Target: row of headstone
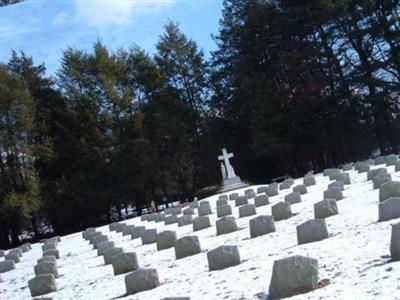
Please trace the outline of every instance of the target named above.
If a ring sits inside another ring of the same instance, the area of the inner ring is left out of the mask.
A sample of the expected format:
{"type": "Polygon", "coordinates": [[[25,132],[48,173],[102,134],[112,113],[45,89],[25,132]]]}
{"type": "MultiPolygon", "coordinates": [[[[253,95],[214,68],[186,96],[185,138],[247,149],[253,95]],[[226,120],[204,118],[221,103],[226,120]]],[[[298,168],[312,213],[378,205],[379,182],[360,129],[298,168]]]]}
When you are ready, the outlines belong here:
{"type": "Polygon", "coordinates": [[[60,277],[59,276],[57,263],[57,259],[60,257],[58,249],[58,242],[61,241],[60,237],[55,237],[41,241],[43,242],[42,249],[42,258],[38,259],[37,263],[34,268],[35,277],[28,281],[28,286],[32,297],[40,296],[57,291],[56,278],[60,277]]]}
{"type": "Polygon", "coordinates": [[[378,221],[385,221],[393,219],[400,217],[400,182],[394,181],[390,181],[383,184],[379,187],[379,202],[378,206],[379,212],[379,216],[378,221]]]}
{"type": "Polygon", "coordinates": [[[15,269],[15,265],[18,264],[23,256],[23,253],[27,252],[31,250],[31,244],[29,243],[25,243],[17,248],[11,249],[7,252],[7,255],[5,250],[0,250],[0,257],[6,258],[2,261],[0,261],[0,274],[3,273],[8,272],[14,269],[15,269]]]}

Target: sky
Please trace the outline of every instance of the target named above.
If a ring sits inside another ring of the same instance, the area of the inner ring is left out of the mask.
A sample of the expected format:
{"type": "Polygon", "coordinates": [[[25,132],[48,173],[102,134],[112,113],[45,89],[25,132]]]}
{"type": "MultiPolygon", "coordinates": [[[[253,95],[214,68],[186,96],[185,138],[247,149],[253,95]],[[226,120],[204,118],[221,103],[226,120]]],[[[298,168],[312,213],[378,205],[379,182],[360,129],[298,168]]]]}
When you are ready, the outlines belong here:
{"type": "Polygon", "coordinates": [[[68,46],[75,48],[91,51],[94,43],[98,40],[102,41],[109,49],[114,50],[121,47],[126,48],[135,44],[141,47],[150,53],[155,52],[155,45],[159,37],[163,33],[165,24],[170,20],[179,23],[181,29],[184,33],[197,42],[207,55],[217,47],[211,36],[218,33],[219,24],[222,8],[222,0],[27,0],[20,3],[0,8],[0,62],[4,63],[8,61],[12,50],[18,51],[24,51],[26,55],[33,57],[35,63],[45,63],[49,74],[54,74],[59,66],[59,62],[63,52],[68,46]]]}

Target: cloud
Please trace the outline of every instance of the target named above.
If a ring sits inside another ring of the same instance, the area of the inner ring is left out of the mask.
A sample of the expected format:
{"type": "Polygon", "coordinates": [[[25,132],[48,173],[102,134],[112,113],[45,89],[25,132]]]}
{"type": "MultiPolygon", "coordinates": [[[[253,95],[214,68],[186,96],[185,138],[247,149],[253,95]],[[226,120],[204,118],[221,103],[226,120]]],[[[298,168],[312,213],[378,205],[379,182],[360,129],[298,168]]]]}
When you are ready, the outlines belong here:
{"type": "Polygon", "coordinates": [[[68,14],[64,12],[61,12],[57,14],[53,20],[53,25],[56,26],[61,26],[65,24],[66,23],[68,18],[68,14]]]}
{"type": "Polygon", "coordinates": [[[101,27],[111,25],[126,25],[131,23],[135,16],[140,14],[157,13],[163,8],[171,5],[176,0],[99,0],[95,1],[81,0],[75,0],[75,16],[80,22],[93,27],[101,27]]]}

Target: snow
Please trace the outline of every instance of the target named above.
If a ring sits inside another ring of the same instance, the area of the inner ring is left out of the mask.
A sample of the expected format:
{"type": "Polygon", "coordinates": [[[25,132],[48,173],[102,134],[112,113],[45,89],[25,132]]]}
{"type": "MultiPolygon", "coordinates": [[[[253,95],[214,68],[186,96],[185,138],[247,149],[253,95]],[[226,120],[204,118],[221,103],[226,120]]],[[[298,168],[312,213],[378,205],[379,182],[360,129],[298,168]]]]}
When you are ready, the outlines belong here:
{"type": "MultiPolygon", "coordinates": [[[[275,223],[277,232],[251,239],[249,237],[249,220],[255,216],[238,219],[238,209],[231,203],[240,231],[216,237],[215,219],[216,221],[215,204],[218,194],[203,200],[209,200],[214,213],[211,217],[212,227],[193,233],[191,225],[180,227],[176,224],[166,226],[162,223],[142,221],[138,217],[124,222],[128,224],[143,224],[148,228],[157,228],[159,232],[163,230],[176,230],[178,238],[188,235],[199,235],[203,253],[177,260],[173,248],[157,252],[155,244],[141,245],[141,239],[131,240],[129,236],[123,237],[121,233],[110,232],[107,225],[96,229],[107,235],[117,246],[137,253],[140,266],[144,268],[157,268],[161,285],[155,289],[129,296],[125,295],[124,275],[113,276],[112,265],[105,266],[102,257],[98,257],[96,251],[77,233],[62,237],[62,241],[58,247],[61,257],[58,261],[61,277],[56,280],[58,288],[57,292],[45,295],[54,299],[158,299],[175,296],[190,296],[192,300],[203,299],[255,299],[266,298],[272,273],[273,262],[278,259],[294,255],[303,255],[319,259],[319,279],[329,279],[330,283],[326,286],[309,293],[293,297],[290,299],[400,299],[400,262],[390,262],[389,249],[391,225],[400,220],[378,222],[378,190],[372,190],[372,182],[366,180],[366,173],[359,174],[355,171],[349,171],[353,183],[345,187],[344,200],[338,201],[339,214],[326,219],[330,237],[322,241],[297,246],[296,226],[305,221],[313,218],[313,204],[323,199],[323,192],[330,182],[328,178],[316,173],[317,185],[308,187],[308,193],[302,196],[303,202],[292,205],[293,218],[275,223]],[[206,252],[221,245],[238,245],[242,261],[241,264],[224,270],[208,272],[206,252]]],[[[34,265],[41,256],[41,244],[34,244],[31,251],[25,253],[15,270],[1,274],[3,280],[0,284],[0,299],[30,299],[30,294],[26,284],[28,280],[34,277],[34,265]]],[[[281,201],[292,189],[280,191],[279,195],[270,198],[270,205],[257,208],[257,214],[271,214],[271,204],[281,201]]],[[[394,180],[400,180],[400,173],[395,174],[393,166],[387,168],[394,180]]],[[[295,185],[302,183],[302,178],[295,179],[295,185]]]]}

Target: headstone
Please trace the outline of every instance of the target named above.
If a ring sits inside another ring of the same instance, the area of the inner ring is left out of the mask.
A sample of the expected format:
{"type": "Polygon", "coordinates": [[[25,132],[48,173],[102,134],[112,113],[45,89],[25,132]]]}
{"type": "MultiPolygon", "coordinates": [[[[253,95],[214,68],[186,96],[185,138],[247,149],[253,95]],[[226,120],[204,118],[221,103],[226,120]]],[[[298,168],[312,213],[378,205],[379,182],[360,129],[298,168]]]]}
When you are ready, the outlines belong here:
{"type": "Polygon", "coordinates": [[[325,191],[324,192],[324,199],[329,199],[342,200],[344,198],[343,195],[342,191],[338,188],[332,187],[333,188],[329,188],[325,191]]]}
{"type": "Polygon", "coordinates": [[[103,234],[100,232],[94,231],[96,232],[90,232],[85,235],[85,239],[89,241],[89,242],[94,238],[98,236],[100,236],[103,234]]]}
{"type": "Polygon", "coordinates": [[[6,260],[0,261],[0,273],[4,273],[9,271],[15,269],[15,262],[12,260],[4,259],[6,260]]]}
{"type": "Polygon", "coordinates": [[[246,197],[242,196],[241,196],[235,199],[235,205],[236,207],[247,204],[248,203],[248,199],[246,197]]]}
{"type": "Polygon", "coordinates": [[[271,183],[267,188],[265,193],[270,197],[278,195],[279,191],[278,190],[278,186],[277,184],[271,183]]]}
{"type": "Polygon", "coordinates": [[[392,182],[388,182],[380,186],[379,191],[379,202],[382,202],[387,199],[391,197],[400,197],[400,182],[396,181],[390,181],[392,182]]]}
{"type": "Polygon", "coordinates": [[[216,203],[216,205],[217,207],[222,205],[226,205],[228,204],[228,200],[224,199],[218,199],[216,203]]]}
{"type": "Polygon", "coordinates": [[[397,223],[392,225],[391,236],[390,246],[390,250],[391,256],[393,261],[397,261],[400,260],[400,223],[397,223]]]}
{"type": "Polygon", "coordinates": [[[386,164],[384,163],[386,163],[385,158],[386,157],[380,156],[376,157],[374,159],[374,165],[386,164]]]}
{"type": "Polygon", "coordinates": [[[277,203],[271,207],[272,214],[274,218],[275,221],[278,221],[287,219],[291,217],[292,216],[291,207],[290,203],[284,202],[279,202],[277,203]]]}
{"type": "Polygon", "coordinates": [[[198,201],[196,200],[194,201],[193,201],[189,203],[189,207],[193,209],[198,208],[198,201]]]}
{"type": "Polygon", "coordinates": [[[178,215],[182,213],[182,211],[181,207],[171,207],[170,209],[170,213],[173,215],[178,215]]]}
{"type": "Polygon", "coordinates": [[[351,163],[346,163],[348,164],[344,164],[342,169],[344,170],[342,171],[349,171],[353,169],[353,164],[351,163]]]}
{"type": "Polygon", "coordinates": [[[163,213],[158,213],[155,218],[155,222],[161,222],[165,221],[166,217],[167,216],[163,213]]]}
{"type": "Polygon", "coordinates": [[[334,178],[336,181],[343,182],[344,185],[348,185],[351,184],[350,175],[347,173],[341,173],[337,175],[334,178]]]}
{"type": "Polygon", "coordinates": [[[301,194],[305,194],[307,193],[307,189],[305,185],[301,184],[299,185],[298,185],[294,187],[293,188],[293,192],[297,192],[301,194]]]}
{"type": "Polygon", "coordinates": [[[379,203],[379,221],[385,221],[398,218],[400,217],[400,197],[390,197],[384,201],[379,203]]]}
{"type": "Polygon", "coordinates": [[[43,257],[46,256],[55,256],[57,260],[58,258],[59,260],[60,256],[59,252],[58,250],[50,249],[52,250],[48,250],[42,253],[44,254],[42,255],[43,257]]]}
{"type": "Polygon", "coordinates": [[[246,190],[245,191],[245,196],[247,199],[251,199],[255,197],[256,195],[256,194],[253,189],[248,189],[246,190]]]}
{"type": "Polygon", "coordinates": [[[39,264],[45,262],[51,262],[55,264],[56,265],[57,265],[57,261],[55,256],[47,256],[43,257],[37,260],[37,264],[39,264]]]}
{"type": "Polygon", "coordinates": [[[371,180],[376,176],[382,174],[388,174],[386,168],[376,168],[378,169],[373,169],[367,172],[367,180],[371,180]]]}
{"type": "Polygon", "coordinates": [[[27,252],[31,249],[29,244],[24,244],[19,247],[19,248],[23,253],[27,252]]]}
{"type": "Polygon", "coordinates": [[[398,161],[397,163],[396,161],[395,168],[395,172],[396,172],[400,171],[400,161],[398,161]]]}
{"type": "Polygon", "coordinates": [[[218,199],[219,200],[224,200],[228,201],[229,199],[228,195],[224,194],[225,195],[220,195],[218,199]]]}
{"type": "Polygon", "coordinates": [[[330,169],[326,169],[323,171],[323,175],[326,176],[328,176],[330,180],[333,180],[335,176],[341,173],[341,170],[340,169],[332,168],[328,168],[330,169]]]}
{"type": "Polygon", "coordinates": [[[276,230],[274,222],[274,218],[271,216],[264,215],[260,215],[250,220],[249,224],[250,230],[250,237],[253,238],[273,232],[277,231],[276,230]]]}
{"type": "Polygon", "coordinates": [[[189,207],[183,210],[183,215],[193,215],[195,214],[194,209],[193,209],[189,207]]]}
{"type": "Polygon", "coordinates": [[[302,244],[314,242],[322,240],[328,238],[328,231],[326,226],[325,219],[312,219],[314,220],[309,220],[301,224],[296,227],[298,244],[302,244]]]}
{"type": "Polygon", "coordinates": [[[180,227],[192,224],[193,220],[192,216],[190,215],[184,215],[178,218],[178,226],[180,227]]]}
{"type": "Polygon", "coordinates": [[[314,213],[315,219],[321,219],[329,217],[338,214],[338,209],[337,204],[335,199],[325,199],[314,204],[314,213]]]}
{"type": "Polygon", "coordinates": [[[363,162],[357,162],[355,165],[355,170],[359,171],[357,172],[359,173],[368,172],[370,170],[370,166],[369,162],[365,161],[363,162]]]}
{"type": "Polygon", "coordinates": [[[318,260],[302,256],[292,256],[284,259],[276,260],[273,265],[273,270],[269,290],[269,295],[271,299],[278,299],[285,298],[304,293],[306,293],[318,288],[318,260]]]}
{"type": "Polygon", "coordinates": [[[372,178],[373,185],[373,189],[377,189],[384,184],[388,182],[392,181],[391,175],[389,174],[380,174],[372,178]]]}
{"type": "Polygon", "coordinates": [[[110,241],[105,241],[105,242],[98,244],[97,249],[97,255],[100,256],[104,255],[105,252],[109,249],[115,247],[114,242],[110,241]]]}
{"type": "Polygon", "coordinates": [[[287,194],[284,198],[285,202],[287,202],[291,204],[300,203],[302,201],[301,198],[301,194],[298,192],[294,192],[287,194]]]}
{"type": "Polygon", "coordinates": [[[200,216],[202,217],[198,217],[193,220],[193,231],[198,231],[207,228],[211,227],[211,224],[209,216],[200,216]]]}
{"type": "Polygon", "coordinates": [[[82,237],[86,239],[87,234],[92,233],[90,232],[94,232],[96,231],[95,228],[87,228],[86,230],[82,232],[82,237]]]}
{"type": "Polygon", "coordinates": [[[141,237],[143,245],[148,244],[156,243],[157,239],[157,229],[148,229],[143,232],[141,237]]]}
{"type": "Polygon", "coordinates": [[[260,186],[262,187],[258,187],[257,190],[257,194],[266,193],[268,189],[268,186],[260,186]]]}
{"type": "Polygon", "coordinates": [[[93,249],[97,249],[98,245],[104,242],[107,242],[108,241],[108,237],[104,235],[102,236],[96,237],[93,241],[93,249]]]}
{"type": "Polygon", "coordinates": [[[207,253],[207,257],[209,269],[209,271],[221,270],[230,267],[235,266],[240,264],[241,262],[239,251],[237,246],[224,245],[216,248],[212,250],[207,253]]]}
{"type": "Polygon", "coordinates": [[[4,257],[5,255],[5,251],[4,250],[0,250],[0,257],[4,257]]]}
{"type": "Polygon", "coordinates": [[[269,199],[267,195],[265,194],[261,194],[263,195],[257,195],[254,200],[254,205],[257,207],[264,206],[269,204],[269,199]]]}
{"type": "Polygon", "coordinates": [[[217,206],[217,216],[218,218],[223,217],[229,215],[230,215],[232,214],[232,210],[230,205],[227,204],[223,205],[217,206]]]}
{"type": "Polygon", "coordinates": [[[309,176],[305,176],[303,179],[303,184],[306,186],[311,186],[316,184],[316,181],[314,175],[307,175],[309,176]]]}
{"type": "Polygon", "coordinates": [[[137,226],[132,230],[131,235],[131,239],[136,239],[141,238],[141,237],[143,233],[146,229],[146,227],[144,226],[137,226]]]}
{"type": "Polygon", "coordinates": [[[23,253],[21,249],[11,249],[9,252],[9,254],[14,254],[18,256],[18,257],[22,257],[23,255],[23,253]]]}
{"type": "Polygon", "coordinates": [[[196,236],[186,236],[176,240],[175,245],[176,246],[174,246],[176,259],[178,259],[197,254],[201,252],[201,248],[199,238],[196,236]]]}
{"type": "Polygon", "coordinates": [[[239,194],[237,193],[233,193],[229,195],[229,200],[234,200],[239,197],[239,194]]]}
{"type": "Polygon", "coordinates": [[[132,252],[127,252],[125,253],[121,253],[116,255],[112,257],[111,262],[113,268],[114,274],[115,275],[123,274],[137,270],[139,266],[136,253],[132,252]]]}
{"type": "Polygon", "coordinates": [[[54,275],[52,274],[40,274],[42,275],[38,275],[34,278],[28,281],[28,285],[32,297],[40,296],[46,294],[57,291],[57,289],[54,275]]]}
{"type": "Polygon", "coordinates": [[[232,216],[226,216],[216,221],[216,225],[217,235],[220,235],[230,233],[235,231],[238,229],[235,218],[232,216]]]}
{"type": "MultiPolygon", "coordinates": [[[[145,214],[147,215],[142,215],[141,217],[141,221],[147,221],[149,217],[149,215],[145,214]]],[[[111,223],[110,225],[112,225],[111,223]]]]}
{"type": "MultiPolygon", "coordinates": [[[[119,224],[118,222],[114,222],[110,224],[109,225],[109,230],[112,231],[116,231],[116,230],[119,225],[119,224]]],[[[141,216],[141,218],[146,217],[146,215],[142,215],[144,216],[141,216]]]]}
{"type": "Polygon", "coordinates": [[[177,239],[176,232],[174,231],[163,231],[157,235],[156,244],[157,242],[157,250],[162,250],[174,247],[176,239],[177,239]]]}
{"type": "Polygon", "coordinates": [[[199,216],[203,216],[208,215],[212,213],[211,210],[211,208],[209,202],[200,202],[200,207],[198,209],[198,214],[199,216]]]}
{"type": "Polygon", "coordinates": [[[251,204],[246,204],[248,205],[244,205],[240,207],[239,208],[239,218],[246,217],[257,214],[256,213],[256,210],[255,205],[251,204]]]}
{"type": "Polygon", "coordinates": [[[157,270],[155,269],[139,269],[125,276],[126,294],[129,295],[136,294],[136,293],[152,289],[157,287],[160,285],[157,270]]]}
{"type": "Polygon", "coordinates": [[[338,188],[339,190],[344,191],[344,183],[340,181],[335,181],[333,182],[328,185],[328,189],[333,188],[338,188]]]}
{"type": "Polygon", "coordinates": [[[19,263],[20,262],[20,258],[18,254],[14,252],[14,253],[9,252],[6,256],[5,254],[5,259],[7,260],[11,260],[15,263],[19,263]]]}
{"type": "Polygon", "coordinates": [[[386,165],[389,166],[395,165],[398,160],[398,159],[397,155],[391,154],[386,156],[385,157],[386,165]]]}
{"type": "Polygon", "coordinates": [[[178,219],[177,215],[168,215],[170,216],[166,216],[164,223],[165,225],[169,225],[173,224],[178,223],[178,219]]]}
{"type": "Polygon", "coordinates": [[[293,179],[287,179],[285,180],[280,184],[279,189],[282,190],[289,189],[294,183],[293,179]]]}
{"type": "Polygon", "coordinates": [[[112,258],[117,255],[123,253],[123,248],[113,247],[114,248],[109,248],[109,249],[104,251],[103,257],[104,259],[105,265],[108,265],[112,263],[112,258]]]}
{"type": "Polygon", "coordinates": [[[35,275],[37,276],[41,274],[53,274],[55,278],[58,278],[59,276],[57,268],[56,262],[49,261],[45,261],[45,262],[38,263],[34,268],[35,275]]]}

